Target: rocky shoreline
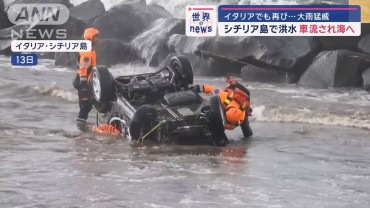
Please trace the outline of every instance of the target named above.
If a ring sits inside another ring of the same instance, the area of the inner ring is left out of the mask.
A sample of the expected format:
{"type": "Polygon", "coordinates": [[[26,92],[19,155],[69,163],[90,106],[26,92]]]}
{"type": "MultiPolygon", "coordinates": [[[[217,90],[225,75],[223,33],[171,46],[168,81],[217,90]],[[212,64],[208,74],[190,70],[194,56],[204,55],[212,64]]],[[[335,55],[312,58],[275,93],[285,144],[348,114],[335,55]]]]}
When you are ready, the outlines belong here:
{"type": "MultiPolygon", "coordinates": [[[[57,27],[68,29],[67,39],[81,39],[84,28],[91,26],[99,28],[101,32],[101,42],[96,49],[99,64],[109,66],[121,63],[145,63],[154,67],[160,66],[167,59],[175,54],[186,54],[192,62],[195,74],[207,76],[215,76],[225,75],[229,73],[238,74],[246,81],[255,81],[273,83],[296,83],[303,86],[315,88],[342,87],[359,87],[369,91],[370,87],[370,24],[362,24],[362,35],[358,37],[221,37],[195,38],[185,36],[185,20],[176,18],[163,7],[155,4],[148,5],[143,1],[137,1],[119,4],[106,11],[103,3],[99,0],[89,0],[75,7],[67,0],[34,0],[33,2],[61,3],[69,7],[71,16],[67,23],[57,27]]],[[[4,5],[0,3],[0,54],[10,55],[10,50],[5,45],[10,43],[5,37],[7,28],[13,26],[7,21],[4,5]]],[[[70,53],[55,53],[42,57],[55,59],[55,65],[72,67],[76,67],[76,54],[70,53]]],[[[35,28],[44,28],[49,29],[56,28],[56,26],[35,26],[35,28]]],[[[17,0],[13,3],[31,3],[25,0],[17,0]]]]}

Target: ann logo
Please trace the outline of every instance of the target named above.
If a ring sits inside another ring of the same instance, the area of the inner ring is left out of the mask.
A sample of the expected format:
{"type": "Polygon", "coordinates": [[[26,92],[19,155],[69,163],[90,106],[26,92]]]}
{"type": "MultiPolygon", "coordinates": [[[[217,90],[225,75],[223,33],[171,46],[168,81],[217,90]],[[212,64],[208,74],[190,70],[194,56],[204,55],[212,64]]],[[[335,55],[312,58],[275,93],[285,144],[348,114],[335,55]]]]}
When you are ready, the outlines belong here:
{"type": "Polygon", "coordinates": [[[9,20],[14,24],[27,24],[50,25],[59,25],[63,24],[68,20],[69,16],[69,10],[65,5],[61,4],[14,4],[9,7],[7,12],[9,20]]]}

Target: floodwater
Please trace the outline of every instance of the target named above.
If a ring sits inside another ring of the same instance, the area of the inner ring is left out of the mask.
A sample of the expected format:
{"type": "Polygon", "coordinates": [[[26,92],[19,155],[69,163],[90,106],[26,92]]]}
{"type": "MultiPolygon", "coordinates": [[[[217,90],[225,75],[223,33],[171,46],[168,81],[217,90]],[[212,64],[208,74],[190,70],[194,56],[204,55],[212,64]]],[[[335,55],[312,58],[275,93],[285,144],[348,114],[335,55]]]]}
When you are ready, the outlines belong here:
{"type": "MultiPolygon", "coordinates": [[[[370,207],[370,126],[369,111],[370,97],[368,93],[354,89],[340,89],[316,90],[303,88],[293,85],[271,85],[255,83],[244,83],[251,89],[254,112],[251,123],[255,136],[243,140],[241,130],[226,133],[232,143],[226,147],[162,145],[155,144],[135,145],[122,138],[118,139],[95,135],[88,130],[94,125],[95,115],[91,112],[87,129],[83,131],[76,126],[74,119],[78,111],[77,95],[71,84],[76,72],[71,69],[53,67],[52,61],[40,60],[41,64],[33,68],[11,68],[8,57],[0,57],[0,207],[197,207],[370,207]]],[[[152,70],[142,66],[118,66],[112,69],[113,74],[127,74],[152,70]]],[[[196,79],[197,83],[208,83],[223,86],[223,78],[210,78],[205,77],[196,79]]]]}

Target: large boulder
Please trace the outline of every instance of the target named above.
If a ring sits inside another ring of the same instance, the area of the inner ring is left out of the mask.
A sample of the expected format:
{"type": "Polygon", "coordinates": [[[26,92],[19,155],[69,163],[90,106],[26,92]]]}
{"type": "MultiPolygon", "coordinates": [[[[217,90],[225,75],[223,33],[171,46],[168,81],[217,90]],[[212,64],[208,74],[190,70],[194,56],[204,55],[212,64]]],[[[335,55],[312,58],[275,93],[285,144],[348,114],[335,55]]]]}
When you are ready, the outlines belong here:
{"type": "Polygon", "coordinates": [[[15,0],[10,4],[9,5],[9,6],[15,4],[25,4],[42,3],[53,3],[62,4],[69,8],[75,6],[69,2],[71,1],[69,0],[15,0]]]}
{"type": "Polygon", "coordinates": [[[8,18],[7,14],[5,10],[4,3],[3,1],[0,1],[0,29],[7,28],[11,26],[12,25],[8,19],[8,18]]]}
{"type": "Polygon", "coordinates": [[[193,72],[195,75],[202,76],[206,76],[204,75],[211,76],[218,76],[222,74],[218,71],[214,70],[215,68],[215,64],[213,60],[204,60],[198,56],[197,56],[193,54],[184,54],[170,53],[161,63],[158,68],[162,68],[166,66],[169,62],[172,57],[177,55],[181,55],[186,56],[189,60],[192,66],[193,72]]]}
{"type": "Polygon", "coordinates": [[[138,52],[142,58],[146,60],[147,64],[151,66],[156,66],[164,60],[170,52],[167,43],[171,35],[176,34],[185,34],[185,20],[179,19],[165,19],[161,18],[154,21],[151,25],[149,29],[138,36],[132,41],[132,45],[138,52]]]}
{"type": "Polygon", "coordinates": [[[370,64],[370,60],[369,56],[359,53],[354,52],[347,50],[338,50],[334,51],[324,51],[317,55],[314,60],[307,70],[302,76],[299,81],[299,85],[316,88],[341,87],[360,87],[362,82],[361,74],[370,64]]]}
{"type": "Polygon", "coordinates": [[[360,41],[359,40],[358,47],[359,51],[370,54],[370,34],[365,35],[360,41]]]}
{"type": "Polygon", "coordinates": [[[85,22],[74,18],[75,17],[70,17],[67,22],[61,25],[36,25],[33,29],[37,30],[39,29],[43,29],[40,31],[46,31],[46,30],[51,34],[53,34],[49,37],[45,36],[41,36],[40,33],[36,32],[34,34],[36,35],[36,39],[38,40],[47,39],[55,40],[56,39],[67,39],[72,40],[77,38],[75,37],[82,38],[83,33],[87,25],[85,22]],[[61,35],[62,33],[64,34],[65,32],[65,35],[61,35]]]}
{"type": "Polygon", "coordinates": [[[183,35],[173,35],[168,42],[169,46],[178,53],[192,53],[198,50],[203,50],[215,54],[220,57],[226,57],[232,60],[236,60],[248,63],[255,65],[259,64],[272,66],[272,68],[298,75],[302,74],[311,62],[320,49],[314,38],[310,37],[225,37],[199,38],[187,37],[183,35]]]}
{"type": "Polygon", "coordinates": [[[241,70],[241,74],[243,81],[252,82],[276,83],[291,83],[295,82],[295,77],[287,72],[284,72],[276,70],[268,70],[252,65],[245,65],[241,70]]]}
{"type": "Polygon", "coordinates": [[[370,24],[363,24],[365,23],[361,24],[361,35],[359,36],[327,36],[317,37],[319,43],[323,51],[326,50],[333,50],[346,49],[356,51],[360,40],[361,40],[361,38],[370,33],[370,24]]]}
{"type": "Polygon", "coordinates": [[[78,68],[78,53],[61,52],[59,53],[55,53],[55,60],[54,65],[57,66],[63,66],[73,68],[78,68]]]}
{"type": "Polygon", "coordinates": [[[117,40],[102,40],[100,43],[95,46],[95,49],[97,57],[97,64],[100,65],[104,65],[109,66],[120,63],[128,63],[137,61],[141,61],[141,60],[136,53],[129,44],[126,44],[121,42],[117,40]]]}
{"type": "Polygon", "coordinates": [[[363,83],[363,89],[369,91],[370,93],[370,68],[366,70],[365,70],[362,75],[363,83]]]}
{"type": "MultiPolygon", "coordinates": [[[[121,42],[117,40],[102,39],[96,46],[94,46],[96,52],[97,60],[97,65],[104,65],[109,66],[120,63],[128,63],[132,62],[141,61],[135,52],[131,49],[130,45],[121,42]]],[[[77,67],[77,61],[78,53],[56,53],[55,58],[55,65],[73,67],[77,67]]]]}
{"type": "Polygon", "coordinates": [[[108,11],[102,16],[96,19],[92,25],[100,29],[102,38],[111,39],[115,39],[123,41],[130,41],[136,36],[144,31],[155,20],[159,18],[169,18],[173,16],[162,7],[157,5],[146,5],[140,2],[141,3],[125,4],[121,4],[116,6],[112,8],[108,11]]]}
{"type": "Polygon", "coordinates": [[[76,19],[81,20],[87,23],[91,23],[97,18],[105,14],[105,7],[103,3],[99,0],[89,0],[87,1],[82,3],[74,7],[70,8],[70,15],[76,19]]]}

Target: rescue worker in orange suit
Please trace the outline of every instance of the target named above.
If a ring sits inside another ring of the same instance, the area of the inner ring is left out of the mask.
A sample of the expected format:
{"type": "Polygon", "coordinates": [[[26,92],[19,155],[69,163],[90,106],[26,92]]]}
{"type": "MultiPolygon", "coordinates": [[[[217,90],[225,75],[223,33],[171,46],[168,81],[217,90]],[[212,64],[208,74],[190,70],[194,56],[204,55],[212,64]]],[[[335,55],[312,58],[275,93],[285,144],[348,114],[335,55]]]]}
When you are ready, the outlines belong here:
{"type": "Polygon", "coordinates": [[[227,81],[230,85],[223,90],[214,88],[214,86],[210,85],[203,85],[203,92],[208,94],[217,95],[219,96],[222,107],[225,113],[226,122],[225,129],[232,130],[239,126],[241,127],[244,137],[248,137],[254,135],[249,125],[248,116],[250,116],[252,111],[250,107],[250,93],[248,89],[241,84],[235,81],[228,77],[227,81]]]}
{"type": "MultiPolygon", "coordinates": [[[[91,84],[91,73],[94,67],[96,67],[96,54],[93,48],[91,49],[93,50],[89,51],[80,52],[79,55],[78,72],[75,79],[73,83],[74,86],[78,91],[79,102],[80,110],[75,121],[86,122],[88,115],[92,108],[92,92],[90,84],[91,84]]],[[[87,28],[84,32],[84,39],[91,41],[93,47],[95,46],[99,39],[99,31],[95,28],[87,28]]]]}

